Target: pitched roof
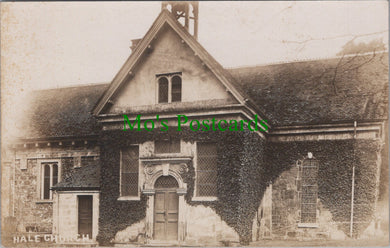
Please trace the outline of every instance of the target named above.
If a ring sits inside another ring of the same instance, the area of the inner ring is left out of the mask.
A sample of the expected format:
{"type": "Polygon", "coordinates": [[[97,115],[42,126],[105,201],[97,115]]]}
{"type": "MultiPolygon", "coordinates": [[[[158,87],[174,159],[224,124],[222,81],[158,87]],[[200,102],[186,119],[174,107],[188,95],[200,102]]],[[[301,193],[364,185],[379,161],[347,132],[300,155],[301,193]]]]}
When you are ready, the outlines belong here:
{"type": "MultiPolygon", "coordinates": [[[[273,126],[298,125],[368,120],[387,119],[388,87],[388,53],[347,57],[330,59],[238,68],[228,70],[238,83],[239,87],[248,94],[265,114],[273,126]]],[[[36,91],[31,94],[31,104],[26,104],[30,109],[25,114],[30,123],[22,122],[21,137],[31,138],[84,136],[85,135],[97,135],[100,127],[90,112],[94,105],[107,88],[108,84],[93,85],[36,91]]]]}
{"type": "Polygon", "coordinates": [[[100,187],[100,167],[95,165],[89,165],[78,168],[74,168],[69,177],[66,178],[52,187],[52,189],[60,191],[83,190],[98,190],[100,187]]]}
{"type": "Polygon", "coordinates": [[[357,120],[366,120],[387,119],[388,95],[388,53],[373,53],[359,56],[355,55],[329,59],[287,63],[271,65],[229,69],[230,73],[234,76],[246,93],[252,97],[260,109],[264,111],[272,126],[313,124],[343,122],[357,120]]]}
{"type": "Polygon", "coordinates": [[[104,108],[114,94],[119,90],[121,85],[126,82],[132,76],[133,70],[147,50],[155,37],[165,24],[169,25],[181,38],[184,43],[185,41],[188,45],[201,60],[225,86],[237,100],[246,106],[249,107],[246,103],[246,99],[251,100],[240,87],[235,87],[237,84],[234,79],[202,46],[175,18],[172,13],[165,9],[163,9],[141,41],[140,40],[133,52],[119,71],[114,78],[107,90],[98,101],[92,111],[94,115],[98,115],[104,108]]]}
{"type": "Polygon", "coordinates": [[[22,115],[24,120],[18,123],[20,132],[19,134],[21,138],[65,137],[76,137],[92,135],[97,135],[100,129],[98,123],[90,113],[91,109],[108,86],[107,84],[97,84],[93,85],[81,86],[63,88],[34,91],[30,93],[25,102],[22,115]]]}

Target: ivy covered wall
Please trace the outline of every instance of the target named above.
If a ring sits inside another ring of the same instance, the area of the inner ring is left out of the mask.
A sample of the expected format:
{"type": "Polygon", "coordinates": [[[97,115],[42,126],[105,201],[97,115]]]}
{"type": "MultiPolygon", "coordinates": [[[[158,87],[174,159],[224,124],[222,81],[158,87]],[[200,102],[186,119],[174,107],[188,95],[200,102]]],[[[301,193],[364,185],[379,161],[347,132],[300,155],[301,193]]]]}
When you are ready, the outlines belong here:
{"type": "Polygon", "coordinates": [[[218,151],[218,179],[217,183],[218,193],[218,201],[191,201],[194,193],[195,171],[191,162],[188,172],[184,177],[188,189],[185,199],[189,205],[202,205],[210,207],[216,211],[227,224],[233,228],[239,234],[241,243],[249,243],[251,239],[252,222],[269,179],[264,179],[267,170],[262,167],[264,142],[258,135],[250,131],[234,132],[195,132],[185,128],[181,132],[174,130],[167,132],[155,131],[148,132],[144,131],[139,132],[107,131],[103,132],[101,138],[101,184],[99,229],[98,240],[101,245],[109,245],[117,232],[143,219],[146,213],[146,197],[142,196],[140,201],[118,201],[119,193],[119,149],[132,144],[164,138],[180,138],[187,142],[204,141],[213,141],[217,143],[218,151]]]}
{"type": "Polygon", "coordinates": [[[351,193],[351,179],[352,165],[355,164],[355,215],[354,234],[358,235],[366,228],[372,218],[375,195],[375,184],[377,155],[380,147],[378,141],[368,140],[345,140],[290,142],[279,143],[275,142],[267,142],[255,133],[247,131],[239,132],[195,132],[185,128],[181,131],[171,130],[166,132],[156,131],[127,132],[121,131],[104,131],[101,136],[101,180],[100,213],[98,241],[103,245],[109,245],[117,232],[143,219],[146,213],[146,197],[142,196],[140,201],[118,201],[119,191],[119,148],[132,144],[164,138],[175,137],[188,142],[203,141],[216,141],[218,149],[218,201],[193,201],[195,172],[193,165],[189,163],[189,169],[184,178],[188,188],[185,198],[188,205],[203,205],[212,208],[230,226],[239,234],[241,244],[247,244],[251,241],[252,225],[253,220],[267,186],[278,178],[285,171],[310,152],[320,161],[318,179],[319,195],[322,205],[332,213],[333,219],[345,233],[349,232],[351,193]]]}
{"type": "Polygon", "coordinates": [[[249,132],[217,132],[208,138],[217,142],[218,150],[218,178],[217,183],[218,201],[214,202],[197,202],[191,200],[194,190],[194,180],[188,180],[188,192],[186,196],[187,203],[191,205],[197,205],[199,204],[209,206],[230,226],[239,234],[241,244],[247,244],[251,241],[252,235],[252,222],[269,181],[264,162],[264,140],[256,134],[249,132]]]}
{"type": "MultiPolygon", "coordinates": [[[[119,193],[120,167],[120,155],[119,150],[122,145],[124,145],[123,142],[117,143],[113,140],[106,139],[102,145],[100,154],[101,160],[100,200],[99,205],[99,229],[97,239],[100,245],[112,245],[111,241],[115,236],[117,231],[124,229],[128,226],[141,220],[145,217],[146,209],[146,196],[141,195],[141,201],[118,201],[119,193]]],[[[120,138],[117,140],[122,141],[127,141],[127,139],[120,138]]]]}
{"type": "MultiPolygon", "coordinates": [[[[273,168],[271,173],[277,176],[282,172],[291,169],[298,159],[301,159],[306,156],[308,152],[312,152],[319,161],[318,182],[318,196],[324,208],[329,210],[333,217],[333,221],[337,223],[339,229],[349,234],[351,210],[352,168],[355,164],[355,183],[354,214],[353,235],[357,236],[362,233],[369,224],[373,217],[374,211],[377,165],[377,160],[380,155],[380,146],[378,141],[370,140],[335,140],[331,141],[317,141],[289,142],[281,143],[271,142],[267,143],[266,150],[267,163],[273,164],[273,168]]],[[[272,204],[278,204],[276,201],[272,204]]]]}

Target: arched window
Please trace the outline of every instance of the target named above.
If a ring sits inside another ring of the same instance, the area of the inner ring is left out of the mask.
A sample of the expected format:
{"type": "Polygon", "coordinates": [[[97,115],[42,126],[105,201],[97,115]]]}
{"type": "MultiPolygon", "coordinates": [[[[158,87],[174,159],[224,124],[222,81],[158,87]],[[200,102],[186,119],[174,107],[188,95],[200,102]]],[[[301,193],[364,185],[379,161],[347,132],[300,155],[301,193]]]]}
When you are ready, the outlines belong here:
{"type": "Polygon", "coordinates": [[[55,163],[49,162],[45,162],[43,163],[42,164],[42,170],[43,178],[41,186],[41,199],[45,200],[49,200],[52,199],[52,193],[50,189],[59,182],[59,169],[58,164],[56,161],[55,163]]]}
{"type": "Polygon", "coordinates": [[[175,72],[177,73],[160,74],[156,75],[158,84],[158,103],[162,103],[181,102],[182,98],[182,81],[181,72],[175,72]]]}
{"type": "Polygon", "coordinates": [[[176,76],[172,77],[172,102],[180,102],[181,100],[181,95],[182,81],[180,76],[176,76]]]}
{"type": "Polygon", "coordinates": [[[167,103],[168,101],[168,95],[169,83],[167,78],[165,77],[160,77],[158,81],[159,92],[158,95],[158,102],[161,103],[167,103]]]}
{"type": "Polygon", "coordinates": [[[43,195],[43,199],[50,199],[50,177],[51,179],[50,172],[50,166],[49,164],[45,164],[44,167],[44,178],[43,195]]]}
{"type": "Polygon", "coordinates": [[[172,176],[161,176],[156,180],[155,185],[155,187],[156,189],[161,188],[178,188],[179,186],[177,180],[172,176]]]}
{"type": "Polygon", "coordinates": [[[58,182],[58,168],[57,164],[53,164],[52,168],[53,172],[52,177],[52,186],[56,185],[58,182]]]}

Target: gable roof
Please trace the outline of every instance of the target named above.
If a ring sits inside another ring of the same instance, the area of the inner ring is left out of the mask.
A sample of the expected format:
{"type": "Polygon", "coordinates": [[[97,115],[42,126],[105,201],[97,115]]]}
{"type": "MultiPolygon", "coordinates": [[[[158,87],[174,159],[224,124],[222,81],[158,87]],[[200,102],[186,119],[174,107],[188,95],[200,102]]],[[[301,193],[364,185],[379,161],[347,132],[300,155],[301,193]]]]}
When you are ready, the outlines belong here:
{"type": "Polygon", "coordinates": [[[34,91],[29,94],[24,102],[22,112],[19,116],[23,116],[23,120],[17,122],[20,138],[29,139],[55,137],[75,137],[97,135],[100,130],[100,125],[90,113],[92,108],[100,96],[108,86],[107,84],[96,84],[94,85],[80,86],[63,88],[34,91]]]}
{"type": "Polygon", "coordinates": [[[202,61],[224,85],[240,103],[245,104],[249,98],[240,88],[233,77],[201,46],[199,42],[195,40],[193,36],[175,19],[171,12],[165,9],[163,9],[142,40],[138,44],[133,52],[116,75],[107,89],[96,104],[92,111],[94,115],[99,115],[111,98],[118,90],[123,83],[132,76],[133,70],[144,54],[157,34],[165,24],[171,25],[170,26],[194,52],[202,61]]]}
{"type": "MultiPolygon", "coordinates": [[[[242,88],[268,116],[273,126],[319,124],[368,120],[382,120],[388,118],[388,53],[347,57],[340,62],[340,58],[336,58],[320,60],[238,68],[228,70],[242,88]],[[339,68],[334,81],[335,69],[339,63],[339,68]],[[333,81],[338,89],[336,94],[334,90],[333,81]]],[[[24,115],[30,122],[20,122],[20,136],[28,138],[61,137],[67,137],[98,134],[100,127],[90,112],[94,104],[109,85],[109,84],[94,85],[73,87],[38,91],[32,92],[30,96],[30,104],[25,104],[28,108],[24,115]]]]}
{"type": "Polygon", "coordinates": [[[96,165],[89,165],[78,168],[74,168],[68,177],[63,180],[52,187],[52,189],[61,191],[82,190],[96,190],[100,189],[100,167],[96,165]]]}
{"type": "Polygon", "coordinates": [[[276,64],[272,65],[228,69],[240,84],[244,91],[253,98],[258,107],[263,109],[273,126],[299,125],[342,122],[358,120],[379,120],[388,118],[388,52],[361,55],[352,55],[343,57],[319,60],[276,64]]]}

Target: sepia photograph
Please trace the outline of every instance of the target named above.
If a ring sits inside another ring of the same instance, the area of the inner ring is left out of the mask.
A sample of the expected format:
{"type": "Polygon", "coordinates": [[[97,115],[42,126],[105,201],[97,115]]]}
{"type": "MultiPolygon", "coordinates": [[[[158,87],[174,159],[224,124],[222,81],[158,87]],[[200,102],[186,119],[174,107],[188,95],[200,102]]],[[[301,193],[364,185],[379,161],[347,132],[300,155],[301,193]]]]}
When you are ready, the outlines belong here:
{"type": "Polygon", "coordinates": [[[13,2],[0,2],[1,12],[1,247],[313,247],[389,247],[389,28],[389,1],[213,1],[13,2]]]}

